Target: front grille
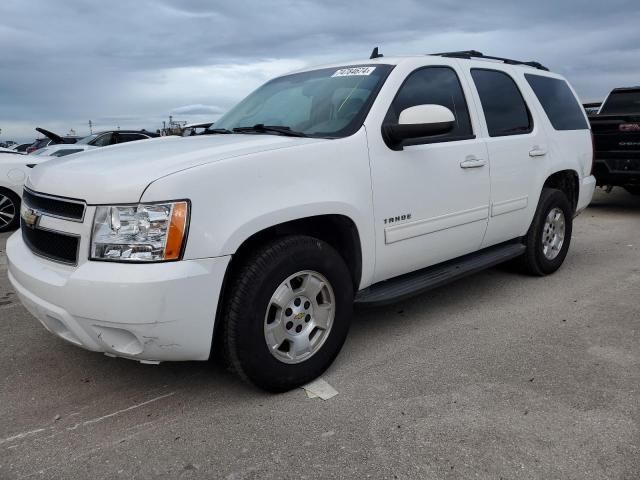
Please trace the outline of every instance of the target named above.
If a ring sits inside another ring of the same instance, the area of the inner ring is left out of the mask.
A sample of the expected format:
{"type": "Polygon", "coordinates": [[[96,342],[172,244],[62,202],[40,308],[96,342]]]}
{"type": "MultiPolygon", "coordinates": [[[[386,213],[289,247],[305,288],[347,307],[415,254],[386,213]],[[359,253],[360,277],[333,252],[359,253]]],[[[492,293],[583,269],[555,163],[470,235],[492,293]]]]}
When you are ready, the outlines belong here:
{"type": "Polygon", "coordinates": [[[77,265],[78,249],[80,238],[73,235],[30,227],[23,223],[21,228],[23,240],[28,247],[37,255],[62,263],[73,265],[77,265]]]}
{"type": "Polygon", "coordinates": [[[25,188],[23,194],[23,202],[28,206],[43,214],[74,221],[83,221],[86,206],[84,202],[77,200],[65,199],[53,197],[33,192],[25,188]]]}

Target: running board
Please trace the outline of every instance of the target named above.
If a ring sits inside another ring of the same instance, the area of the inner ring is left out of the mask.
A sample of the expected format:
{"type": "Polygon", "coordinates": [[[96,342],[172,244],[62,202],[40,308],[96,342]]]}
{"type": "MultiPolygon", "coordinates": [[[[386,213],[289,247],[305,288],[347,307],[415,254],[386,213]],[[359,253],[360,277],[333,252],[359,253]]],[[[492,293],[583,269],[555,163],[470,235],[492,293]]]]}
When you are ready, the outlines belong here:
{"type": "Polygon", "coordinates": [[[527,248],[521,243],[509,243],[492,247],[452,260],[375,284],[358,292],[355,298],[355,304],[363,306],[378,306],[393,303],[414,296],[491,267],[522,255],[527,248]]]}

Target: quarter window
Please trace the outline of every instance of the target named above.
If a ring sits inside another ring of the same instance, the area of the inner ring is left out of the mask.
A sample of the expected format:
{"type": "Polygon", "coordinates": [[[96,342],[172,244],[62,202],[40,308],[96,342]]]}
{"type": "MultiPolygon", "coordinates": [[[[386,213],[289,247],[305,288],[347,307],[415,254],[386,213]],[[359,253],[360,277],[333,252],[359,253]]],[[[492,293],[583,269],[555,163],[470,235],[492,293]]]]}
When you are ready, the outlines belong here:
{"type": "Polygon", "coordinates": [[[513,79],[505,73],[497,70],[477,69],[472,69],[471,74],[480,98],[490,137],[496,137],[529,133],[532,129],[532,119],[530,113],[521,93],[513,79]]]}
{"type": "Polygon", "coordinates": [[[588,125],[580,105],[574,95],[565,81],[559,79],[537,75],[525,74],[525,78],[530,85],[541,104],[551,123],[554,129],[559,130],[573,130],[588,129],[588,125]]]}
{"type": "Polygon", "coordinates": [[[453,130],[447,134],[425,139],[416,139],[405,143],[405,145],[426,143],[435,141],[452,141],[472,138],[473,134],[468,110],[464,94],[457,75],[454,70],[448,67],[424,67],[411,73],[400,88],[385,118],[385,123],[397,124],[400,113],[407,108],[419,105],[434,104],[445,106],[453,112],[455,117],[455,124],[453,130]]]}

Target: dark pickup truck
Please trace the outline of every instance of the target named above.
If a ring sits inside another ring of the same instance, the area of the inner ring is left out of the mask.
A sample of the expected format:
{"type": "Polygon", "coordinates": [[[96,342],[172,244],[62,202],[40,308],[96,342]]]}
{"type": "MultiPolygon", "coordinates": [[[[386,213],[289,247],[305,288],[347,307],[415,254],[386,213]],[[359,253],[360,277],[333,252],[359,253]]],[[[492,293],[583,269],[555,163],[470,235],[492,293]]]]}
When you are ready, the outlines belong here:
{"type": "Polygon", "coordinates": [[[612,91],[602,105],[597,114],[589,115],[592,130],[594,137],[595,159],[594,172],[598,186],[622,186],[632,194],[640,195],[640,86],[629,88],[617,88],[612,91]]]}

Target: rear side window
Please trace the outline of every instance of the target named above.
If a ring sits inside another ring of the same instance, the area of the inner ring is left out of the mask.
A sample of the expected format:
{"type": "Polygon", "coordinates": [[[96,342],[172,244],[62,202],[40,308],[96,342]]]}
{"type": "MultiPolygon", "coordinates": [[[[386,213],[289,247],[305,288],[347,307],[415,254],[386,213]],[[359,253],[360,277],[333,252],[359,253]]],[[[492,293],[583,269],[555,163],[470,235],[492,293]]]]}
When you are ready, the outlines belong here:
{"type": "Polygon", "coordinates": [[[515,135],[528,133],[532,131],[533,124],[531,115],[519,89],[513,79],[505,73],[497,70],[477,69],[472,69],[471,74],[480,98],[488,128],[490,137],[515,135]]]}
{"type": "Polygon", "coordinates": [[[564,80],[537,75],[525,74],[525,78],[532,88],[555,130],[574,130],[589,129],[580,105],[567,84],[564,80]]]}
{"type": "Polygon", "coordinates": [[[127,142],[140,140],[148,138],[146,136],[139,134],[123,133],[118,135],[118,143],[125,143],[127,142]]]}
{"type": "MultiPolygon", "coordinates": [[[[400,113],[407,108],[419,105],[434,104],[445,106],[453,112],[455,117],[455,125],[452,131],[446,134],[438,137],[438,141],[449,141],[473,138],[472,129],[466,101],[456,72],[449,67],[423,67],[411,73],[400,88],[385,119],[385,123],[397,123],[400,113]]],[[[423,139],[416,139],[404,144],[418,144],[428,142],[423,139]]],[[[430,137],[429,142],[434,140],[430,137]]]]}

